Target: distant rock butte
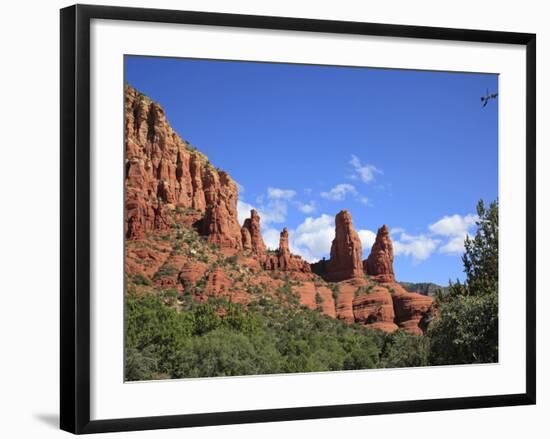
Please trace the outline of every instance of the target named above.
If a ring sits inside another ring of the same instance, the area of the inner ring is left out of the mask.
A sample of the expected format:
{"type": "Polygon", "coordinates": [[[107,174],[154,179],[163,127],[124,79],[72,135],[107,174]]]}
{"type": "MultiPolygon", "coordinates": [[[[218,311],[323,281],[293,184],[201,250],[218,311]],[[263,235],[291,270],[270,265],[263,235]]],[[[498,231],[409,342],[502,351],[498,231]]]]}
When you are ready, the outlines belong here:
{"type": "Polygon", "coordinates": [[[317,310],[330,317],[389,332],[401,329],[414,334],[422,334],[424,323],[434,310],[434,302],[431,297],[407,291],[395,281],[393,266],[393,247],[388,227],[384,225],[378,231],[375,242],[367,259],[363,261],[361,241],[353,226],[351,213],[344,209],[335,217],[335,237],[331,244],[330,259],[311,264],[290,252],[288,229],[281,230],[278,250],[268,252],[261,233],[260,216],[255,209],[240,227],[237,214],[238,186],[229,175],[211,165],[207,158],[172,130],[161,106],[129,86],[125,87],[125,115],[126,161],[125,186],[125,234],[127,239],[125,269],[128,275],[137,276],[146,285],[153,285],[159,288],[174,288],[182,293],[189,292],[196,301],[204,301],[211,297],[220,297],[247,306],[251,299],[250,292],[259,288],[271,295],[288,280],[292,281],[292,290],[302,305],[317,310]],[[241,273],[236,277],[224,269],[224,265],[200,256],[193,248],[184,253],[174,251],[170,241],[149,241],[149,233],[167,233],[176,221],[180,227],[194,230],[204,236],[205,241],[218,247],[223,255],[232,255],[233,267],[241,273]],[[200,282],[203,288],[194,287],[200,282]]]}

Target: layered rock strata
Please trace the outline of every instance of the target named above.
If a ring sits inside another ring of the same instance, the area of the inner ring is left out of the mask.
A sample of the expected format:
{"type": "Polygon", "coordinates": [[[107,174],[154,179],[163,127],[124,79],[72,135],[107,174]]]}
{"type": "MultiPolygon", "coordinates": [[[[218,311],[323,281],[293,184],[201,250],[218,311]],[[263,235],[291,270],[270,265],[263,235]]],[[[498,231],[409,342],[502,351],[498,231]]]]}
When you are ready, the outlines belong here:
{"type": "Polygon", "coordinates": [[[148,231],[167,229],[170,225],[167,219],[167,212],[178,209],[205,214],[201,224],[201,232],[208,236],[209,241],[222,247],[237,250],[242,248],[241,233],[237,218],[237,202],[238,192],[236,183],[225,172],[216,170],[209,162],[207,158],[181,138],[171,127],[161,106],[128,85],[125,88],[125,130],[126,152],[125,185],[126,192],[125,203],[125,234],[127,239],[142,239],[148,231]]]}

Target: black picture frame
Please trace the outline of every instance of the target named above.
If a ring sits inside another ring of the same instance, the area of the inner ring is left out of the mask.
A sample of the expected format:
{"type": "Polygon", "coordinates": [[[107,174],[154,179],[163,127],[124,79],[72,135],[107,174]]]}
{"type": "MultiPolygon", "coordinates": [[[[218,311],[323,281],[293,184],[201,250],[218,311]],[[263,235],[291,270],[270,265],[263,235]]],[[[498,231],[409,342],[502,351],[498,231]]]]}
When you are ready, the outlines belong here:
{"type": "Polygon", "coordinates": [[[61,10],[60,30],[61,140],[61,212],[60,364],[60,428],[77,434],[166,428],[281,421],[411,412],[418,412],[535,404],[536,398],[536,297],[536,173],[536,34],[458,29],[276,17],[102,6],[74,5],[61,10]],[[90,23],[91,19],[121,20],[315,32],[476,42],[522,45],[526,47],[526,161],[527,165],[526,232],[526,392],[515,394],[341,405],[176,415],[118,419],[90,420],[90,151],[90,23]]]}

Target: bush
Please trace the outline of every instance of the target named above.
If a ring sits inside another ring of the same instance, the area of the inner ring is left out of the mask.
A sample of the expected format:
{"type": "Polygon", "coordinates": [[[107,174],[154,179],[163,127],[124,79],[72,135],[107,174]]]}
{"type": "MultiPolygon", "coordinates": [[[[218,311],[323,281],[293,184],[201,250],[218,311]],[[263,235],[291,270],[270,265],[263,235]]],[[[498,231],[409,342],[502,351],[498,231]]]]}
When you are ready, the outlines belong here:
{"type": "Polygon", "coordinates": [[[498,362],[498,297],[496,293],[476,296],[460,296],[448,302],[440,305],[440,317],[434,321],[428,332],[431,339],[431,347],[430,360],[433,365],[454,364],[489,363],[498,362]]]}
{"type": "Polygon", "coordinates": [[[148,278],[140,274],[133,274],[129,276],[130,281],[135,284],[138,285],[150,286],[153,283],[148,278]]]}
{"type": "Polygon", "coordinates": [[[426,366],[430,365],[429,359],[430,351],[430,341],[427,337],[409,334],[401,330],[399,330],[391,334],[384,335],[384,345],[382,349],[382,358],[380,366],[387,368],[410,367],[426,366]]]}
{"type": "Polygon", "coordinates": [[[153,277],[154,280],[161,279],[159,278],[172,276],[176,274],[178,270],[174,267],[170,265],[166,264],[167,265],[164,265],[157,271],[153,277]]]}

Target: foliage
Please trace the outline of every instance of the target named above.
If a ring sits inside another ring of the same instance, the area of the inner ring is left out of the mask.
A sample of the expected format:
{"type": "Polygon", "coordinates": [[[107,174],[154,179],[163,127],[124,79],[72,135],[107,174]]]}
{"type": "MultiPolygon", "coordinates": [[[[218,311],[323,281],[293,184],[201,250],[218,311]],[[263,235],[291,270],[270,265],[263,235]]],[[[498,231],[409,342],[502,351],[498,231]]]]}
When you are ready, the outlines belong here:
{"type": "Polygon", "coordinates": [[[337,302],[340,292],[339,284],[337,283],[330,283],[329,286],[330,290],[331,288],[333,298],[335,303],[337,302]]]}
{"type": "Polygon", "coordinates": [[[242,306],[225,302],[219,299],[203,303],[185,302],[181,311],[165,303],[161,297],[152,294],[140,295],[133,294],[126,297],[126,380],[153,379],[161,375],[173,378],[301,372],[375,368],[379,367],[381,349],[384,344],[383,333],[329,318],[317,312],[299,307],[291,307],[269,300],[261,299],[249,305],[246,312],[242,306]]]}
{"type": "Polygon", "coordinates": [[[322,297],[318,291],[316,291],[315,296],[315,303],[318,305],[322,305],[324,301],[322,297]]]}
{"type": "Polygon", "coordinates": [[[154,280],[159,279],[163,277],[166,277],[171,276],[177,273],[177,269],[171,265],[165,264],[157,271],[153,277],[154,280]]]}
{"type": "Polygon", "coordinates": [[[440,315],[432,324],[429,333],[431,340],[431,350],[430,361],[434,364],[457,364],[488,363],[498,361],[498,296],[495,294],[467,295],[458,296],[441,306],[440,315]]]}
{"type": "Polygon", "coordinates": [[[467,280],[463,283],[450,283],[448,295],[437,294],[439,317],[431,324],[428,334],[431,339],[430,360],[432,364],[461,364],[498,362],[498,202],[492,202],[487,209],[481,199],[476,207],[479,218],[476,222],[477,230],[474,238],[467,237],[465,241],[465,251],[462,259],[467,280]]]}
{"type": "Polygon", "coordinates": [[[363,295],[367,295],[371,293],[374,287],[374,285],[372,284],[368,284],[370,285],[358,287],[355,292],[354,295],[355,299],[356,298],[363,295]]]}
{"type": "Polygon", "coordinates": [[[391,334],[386,335],[384,341],[384,345],[382,349],[380,367],[390,368],[427,366],[430,365],[429,359],[430,349],[430,340],[424,336],[411,335],[401,330],[399,330],[391,334]]]}
{"type": "Polygon", "coordinates": [[[140,274],[133,274],[128,277],[130,277],[130,281],[136,285],[143,285],[148,286],[152,285],[152,282],[146,277],[140,274]]]}
{"type": "Polygon", "coordinates": [[[476,221],[477,231],[473,240],[466,236],[465,245],[465,252],[462,258],[466,275],[466,282],[465,289],[466,294],[472,294],[476,295],[496,292],[498,288],[498,204],[495,200],[486,209],[482,200],[480,200],[477,207],[478,221],[476,221]]]}

